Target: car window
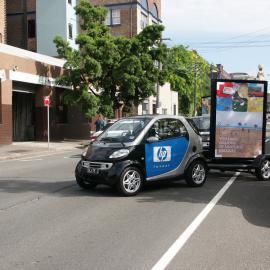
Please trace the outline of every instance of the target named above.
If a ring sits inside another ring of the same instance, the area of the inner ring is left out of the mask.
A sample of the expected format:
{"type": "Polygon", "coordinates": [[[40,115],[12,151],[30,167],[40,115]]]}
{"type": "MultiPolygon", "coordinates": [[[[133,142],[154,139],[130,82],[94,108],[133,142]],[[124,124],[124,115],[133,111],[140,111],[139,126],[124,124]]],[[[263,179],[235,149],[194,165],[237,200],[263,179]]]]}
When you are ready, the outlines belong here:
{"type": "Polygon", "coordinates": [[[162,140],[179,137],[182,136],[186,136],[187,132],[186,128],[182,122],[180,120],[176,119],[160,119],[162,120],[157,120],[153,125],[149,131],[148,136],[149,137],[156,137],[160,140],[162,140]]]}
{"type": "Polygon", "coordinates": [[[109,127],[98,139],[98,141],[111,142],[131,142],[135,140],[145,127],[150,121],[152,119],[148,118],[126,118],[128,119],[123,119],[118,121],[109,127]]]}

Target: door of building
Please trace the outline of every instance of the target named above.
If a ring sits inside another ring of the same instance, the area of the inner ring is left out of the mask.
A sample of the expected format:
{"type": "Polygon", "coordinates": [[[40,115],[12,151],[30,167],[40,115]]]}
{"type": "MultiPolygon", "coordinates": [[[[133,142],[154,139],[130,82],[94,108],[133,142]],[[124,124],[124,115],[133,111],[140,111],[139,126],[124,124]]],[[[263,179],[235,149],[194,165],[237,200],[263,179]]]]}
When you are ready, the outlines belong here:
{"type": "Polygon", "coordinates": [[[28,141],[35,140],[35,112],[34,108],[35,104],[35,94],[31,91],[25,91],[13,90],[12,104],[13,112],[13,141],[28,141]]]}

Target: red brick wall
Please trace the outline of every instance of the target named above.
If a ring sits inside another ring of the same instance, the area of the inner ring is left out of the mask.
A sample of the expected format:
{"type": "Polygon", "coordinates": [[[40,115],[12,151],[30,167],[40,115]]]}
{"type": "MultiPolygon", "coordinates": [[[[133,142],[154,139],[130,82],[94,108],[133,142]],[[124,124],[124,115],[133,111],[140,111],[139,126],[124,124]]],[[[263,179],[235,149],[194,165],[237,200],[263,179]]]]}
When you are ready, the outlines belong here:
{"type": "MultiPolygon", "coordinates": [[[[125,36],[130,37],[138,33],[137,24],[137,11],[136,6],[134,6],[131,11],[130,7],[125,8],[121,7],[121,25],[117,26],[112,26],[111,28],[112,34],[117,35],[121,35],[125,36]]],[[[91,3],[95,5],[101,5],[103,6],[113,4],[120,4],[132,2],[134,3],[136,0],[130,0],[132,1],[126,0],[90,0],[91,3]]],[[[155,3],[157,5],[159,17],[161,14],[161,0],[148,0],[149,10],[151,10],[151,6],[155,3]]]]}

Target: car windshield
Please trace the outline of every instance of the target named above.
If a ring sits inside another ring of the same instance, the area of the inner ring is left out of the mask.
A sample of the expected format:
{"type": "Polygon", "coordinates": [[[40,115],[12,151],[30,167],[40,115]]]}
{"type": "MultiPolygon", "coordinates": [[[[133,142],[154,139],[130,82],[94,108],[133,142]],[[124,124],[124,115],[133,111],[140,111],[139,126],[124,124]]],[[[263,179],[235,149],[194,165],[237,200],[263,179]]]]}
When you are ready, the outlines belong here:
{"type": "Polygon", "coordinates": [[[206,116],[204,117],[193,117],[192,119],[193,121],[196,125],[200,132],[201,131],[209,131],[210,127],[210,117],[206,116]]]}
{"type": "Polygon", "coordinates": [[[127,118],[129,119],[124,119],[120,120],[115,123],[110,127],[99,137],[98,141],[107,142],[118,142],[122,143],[126,142],[130,142],[134,141],[145,127],[150,121],[152,119],[148,118],[127,118]]]}

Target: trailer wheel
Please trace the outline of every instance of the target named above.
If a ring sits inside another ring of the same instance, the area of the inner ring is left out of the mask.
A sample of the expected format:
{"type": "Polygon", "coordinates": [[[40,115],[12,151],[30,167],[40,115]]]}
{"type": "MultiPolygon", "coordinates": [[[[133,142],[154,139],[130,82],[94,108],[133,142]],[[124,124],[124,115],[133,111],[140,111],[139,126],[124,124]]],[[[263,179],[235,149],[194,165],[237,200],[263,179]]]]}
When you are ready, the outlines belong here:
{"type": "Polygon", "coordinates": [[[267,160],[262,161],[261,165],[256,169],[256,175],[258,179],[258,180],[262,181],[266,181],[270,179],[270,161],[266,159],[267,160]]]}

